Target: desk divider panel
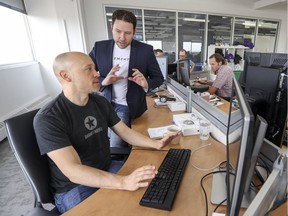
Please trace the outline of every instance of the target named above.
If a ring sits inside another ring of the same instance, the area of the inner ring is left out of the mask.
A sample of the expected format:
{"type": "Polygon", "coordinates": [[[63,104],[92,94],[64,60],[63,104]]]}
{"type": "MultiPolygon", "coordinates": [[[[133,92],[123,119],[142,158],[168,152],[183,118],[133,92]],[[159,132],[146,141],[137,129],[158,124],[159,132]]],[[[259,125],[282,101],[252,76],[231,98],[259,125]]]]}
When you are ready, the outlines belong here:
{"type": "MultiPolygon", "coordinates": [[[[226,113],[220,109],[214,106],[195,93],[190,89],[180,84],[174,80],[168,77],[167,82],[167,90],[176,95],[179,99],[187,104],[187,107],[192,107],[199,113],[207,119],[214,125],[217,125],[217,128],[226,136],[228,124],[228,113],[226,113]]],[[[240,135],[240,131],[242,123],[241,115],[240,110],[235,110],[231,113],[229,133],[229,137],[233,133],[238,134],[236,138],[228,139],[233,143],[240,135]]],[[[192,110],[188,108],[186,111],[191,112],[192,110]]]]}

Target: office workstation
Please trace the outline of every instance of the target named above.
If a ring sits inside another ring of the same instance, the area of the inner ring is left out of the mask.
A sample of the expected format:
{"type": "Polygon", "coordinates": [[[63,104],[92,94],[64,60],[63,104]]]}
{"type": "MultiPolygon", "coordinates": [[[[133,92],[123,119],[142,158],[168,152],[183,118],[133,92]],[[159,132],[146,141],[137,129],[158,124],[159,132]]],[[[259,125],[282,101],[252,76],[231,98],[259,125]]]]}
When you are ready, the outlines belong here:
{"type": "MultiPolygon", "coordinates": [[[[199,134],[190,136],[181,136],[179,144],[172,144],[163,150],[159,151],[134,147],[128,159],[119,172],[124,175],[130,172],[136,168],[145,164],[150,163],[159,167],[163,160],[169,148],[175,148],[190,149],[192,152],[191,157],[188,163],[171,211],[161,210],[140,205],[139,203],[146,189],[144,188],[133,192],[113,190],[101,189],[86,200],[63,215],[83,215],[104,214],[133,215],[137,214],[150,215],[205,215],[206,210],[210,216],[218,204],[211,203],[213,174],[207,174],[211,172],[222,162],[226,160],[226,149],[225,145],[217,140],[211,135],[207,141],[200,140],[199,134]],[[206,200],[201,186],[203,180],[203,188],[206,194],[206,200]]],[[[171,125],[174,114],[179,114],[184,112],[171,112],[167,106],[155,106],[154,98],[147,97],[149,109],[139,118],[133,122],[133,129],[147,135],[147,128],[154,127],[160,127],[166,125],[171,125]]],[[[235,164],[237,159],[240,142],[239,140],[234,143],[230,144],[231,161],[235,164]]],[[[285,204],[278,209],[276,213],[271,213],[268,215],[282,215],[286,210],[285,204]]],[[[226,103],[221,107],[213,107],[228,114],[227,107],[230,103],[226,103]]],[[[227,208],[225,204],[218,208],[216,212],[226,214],[227,208]]],[[[239,216],[245,213],[247,207],[239,209],[239,216]]],[[[219,183],[216,187],[218,191],[216,196],[220,196],[221,191],[219,183]]],[[[258,207],[263,209],[263,206],[258,207]]]]}
{"type": "MultiPolygon", "coordinates": [[[[86,202],[66,214],[72,214],[87,208],[84,212],[92,211],[109,212],[108,203],[110,199],[100,199],[107,196],[116,201],[123,196],[124,200],[118,203],[114,210],[125,214],[129,211],[139,212],[143,209],[149,213],[173,214],[181,209],[185,214],[205,212],[205,202],[200,183],[201,178],[210,171],[200,171],[216,166],[219,162],[227,159],[227,142],[231,144],[231,157],[236,159],[242,131],[242,115],[234,103],[231,110],[230,101],[220,97],[208,101],[199,91],[205,91],[197,87],[189,89],[199,79],[213,80],[216,76],[209,71],[209,54],[222,49],[230,67],[234,66],[231,56],[241,55],[239,79],[245,94],[249,94],[248,101],[252,108],[252,113],[260,113],[268,122],[263,156],[276,149],[272,160],[265,161],[262,165],[268,163],[271,171],[279,148],[283,148],[287,111],[285,91],[287,72],[279,70],[279,61],[275,62],[267,53],[281,54],[276,58],[284,61],[287,50],[286,32],[287,28],[287,2],[280,1],[274,2],[247,1],[247,4],[225,1],[225,7],[212,1],[180,4],[169,0],[165,6],[160,2],[143,2],[137,6],[130,2],[77,0],[71,1],[26,0],[24,13],[15,12],[30,25],[26,34],[18,32],[23,28],[17,28],[17,33],[11,33],[8,25],[2,26],[9,35],[1,41],[7,41],[8,48],[0,61],[0,96],[1,100],[0,121],[0,135],[1,147],[8,146],[3,121],[9,118],[42,107],[62,91],[52,72],[52,62],[56,55],[65,51],[77,51],[89,53],[95,42],[111,38],[110,20],[112,12],[119,8],[130,10],[137,15],[137,29],[134,39],[164,50],[165,57],[157,59],[165,81],[159,90],[167,89],[158,93],[177,98],[178,106],[171,105],[171,109],[182,109],[182,111],[171,111],[169,106],[158,106],[154,104],[156,98],[147,95],[148,109],[143,115],[133,121],[133,128],[147,136],[147,129],[174,124],[174,117],[178,114],[192,114],[200,118],[207,119],[211,122],[211,131],[209,140],[204,142],[199,140],[199,134],[188,135],[192,130],[187,129],[180,139],[180,145],[171,145],[162,152],[133,148],[128,159],[119,173],[127,174],[136,168],[148,162],[147,158],[151,158],[151,163],[159,167],[170,147],[180,149],[191,149],[191,156],[182,180],[171,212],[152,209],[138,204],[146,189],[132,192],[101,190],[94,194],[92,203],[98,202],[107,207],[95,206],[96,209],[90,208],[91,203],[86,202]],[[196,63],[194,73],[190,73],[189,78],[180,75],[178,64],[174,62],[180,57],[176,54],[182,47],[189,51],[187,57],[196,63]],[[25,42],[18,44],[12,35],[23,35],[23,40],[27,34],[28,47],[33,44],[32,49],[20,48],[25,42]],[[29,51],[22,55],[26,58],[12,62],[8,56],[17,57],[14,50],[29,51]],[[129,201],[133,209],[123,208],[124,203],[129,201]],[[198,195],[190,198],[189,194],[195,190],[198,195]],[[190,201],[200,208],[194,213],[194,204],[190,206],[190,201]],[[260,77],[254,86],[254,76],[260,77]],[[248,43],[243,43],[247,38],[255,47],[248,43]],[[10,44],[9,39],[16,42],[10,44]],[[164,73],[170,69],[171,73],[164,73]],[[210,143],[209,147],[204,145],[210,143]]],[[[8,187],[14,184],[11,176],[2,172],[3,178],[1,194],[6,201],[0,213],[6,214],[12,203],[20,203],[15,216],[33,208],[33,197],[29,195],[29,185],[19,184],[19,187],[8,187]],[[23,201],[19,202],[19,197],[24,197],[23,201]]],[[[209,215],[217,205],[210,203],[213,182],[209,175],[205,180],[208,196],[209,215]]],[[[225,204],[216,211],[225,213],[227,209],[225,204]]],[[[267,186],[265,194],[277,189],[267,186]]],[[[8,1],[1,1],[1,7],[6,5],[8,1]]],[[[9,155],[4,151],[0,150],[4,156],[9,155]]],[[[240,210],[241,214],[245,213],[245,208],[240,210]]],[[[22,177],[19,170],[17,176],[22,177]]],[[[258,202],[256,206],[262,205],[258,202]]]]}

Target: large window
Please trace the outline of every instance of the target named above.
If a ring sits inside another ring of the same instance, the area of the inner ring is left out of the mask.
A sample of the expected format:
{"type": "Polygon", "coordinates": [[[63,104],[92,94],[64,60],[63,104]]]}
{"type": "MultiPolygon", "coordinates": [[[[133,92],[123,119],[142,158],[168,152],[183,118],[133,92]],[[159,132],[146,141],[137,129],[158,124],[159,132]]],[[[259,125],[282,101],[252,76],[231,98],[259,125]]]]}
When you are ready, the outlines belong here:
{"type": "Polygon", "coordinates": [[[212,44],[225,45],[230,45],[231,43],[231,37],[232,21],[232,17],[222,16],[209,15],[208,18],[208,46],[212,44]]]}
{"type": "Polygon", "coordinates": [[[254,44],[255,44],[255,33],[256,29],[257,21],[256,19],[250,19],[237,17],[235,18],[234,37],[233,44],[237,45],[238,44],[244,44],[245,41],[249,41],[254,44]]]}
{"type": "MultiPolygon", "coordinates": [[[[178,59],[178,51],[183,48],[188,51],[188,56],[193,62],[201,64],[207,59],[207,51],[209,45],[225,45],[227,46],[248,44],[245,41],[254,46],[253,51],[270,52],[274,52],[276,43],[279,21],[269,21],[265,20],[241,17],[234,17],[223,15],[217,15],[201,14],[185,12],[144,9],[122,8],[133,12],[137,18],[137,26],[135,39],[152,45],[154,49],[161,48],[168,57],[169,63],[173,62],[178,59]]],[[[111,28],[111,14],[119,7],[112,7],[106,6],[106,14],[108,29],[108,37],[112,39],[111,28]]]]}
{"type": "Polygon", "coordinates": [[[22,13],[12,10],[2,6],[0,6],[0,24],[1,28],[0,41],[0,45],[1,49],[0,54],[0,65],[16,63],[31,61],[33,60],[33,56],[31,47],[30,40],[27,29],[26,20],[26,15],[22,13]]]}
{"type": "Polygon", "coordinates": [[[256,39],[255,49],[254,50],[258,52],[268,52],[270,53],[275,51],[275,47],[276,39],[278,28],[278,22],[265,20],[259,20],[258,23],[258,31],[256,39]]]}
{"type": "Polygon", "coordinates": [[[206,15],[201,14],[187,13],[183,13],[179,12],[178,15],[178,48],[180,49],[184,48],[187,52],[188,54],[188,58],[192,60],[195,63],[203,63],[204,61],[204,57],[203,53],[205,37],[205,21],[206,15]]]}
{"type": "Polygon", "coordinates": [[[148,44],[154,45],[156,45],[152,47],[155,49],[159,48],[163,50],[164,54],[168,56],[168,60],[169,62],[173,62],[175,61],[176,39],[176,22],[175,18],[176,14],[175,12],[162,11],[150,10],[144,10],[145,32],[145,37],[148,44]],[[161,41],[161,47],[158,46],[159,43],[154,43],[157,41],[161,41]]]}

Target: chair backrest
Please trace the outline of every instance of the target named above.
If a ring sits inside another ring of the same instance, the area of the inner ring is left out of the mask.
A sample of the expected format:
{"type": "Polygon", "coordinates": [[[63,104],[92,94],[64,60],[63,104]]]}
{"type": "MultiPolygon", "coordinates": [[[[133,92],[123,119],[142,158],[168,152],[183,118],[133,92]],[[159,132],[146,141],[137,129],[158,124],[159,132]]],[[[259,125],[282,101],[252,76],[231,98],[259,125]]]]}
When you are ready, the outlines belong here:
{"type": "Polygon", "coordinates": [[[8,140],[11,148],[20,166],[32,188],[35,196],[35,206],[42,206],[43,203],[50,203],[54,204],[53,196],[49,188],[49,182],[50,176],[48,163],[47,156],[41,156],[40,153],[39,148],[37,143],[33,126],[33,120],[38,110],[34,110],[27,113],[16,116],[11,118],[4,121],[5,126],[8,140]]]}

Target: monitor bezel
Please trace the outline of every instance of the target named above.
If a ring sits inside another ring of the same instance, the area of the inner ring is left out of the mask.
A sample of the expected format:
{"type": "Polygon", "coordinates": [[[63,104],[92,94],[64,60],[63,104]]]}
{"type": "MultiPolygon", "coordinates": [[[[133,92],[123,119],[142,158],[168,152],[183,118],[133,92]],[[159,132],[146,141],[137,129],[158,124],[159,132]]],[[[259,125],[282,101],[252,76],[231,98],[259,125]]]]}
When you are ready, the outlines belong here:
{"type": "Polygon", "coordinates": [[[177,78],[178,82],[187,86],[190,86],[190,72],[189,59],[182,59],[177,62],[177,78]],[[181,65],[184,64],[184,66],[181,65]]]}
{"type": "Polygon", "coordinates": [[[156,56],[156,59],[159,66],[161,72],[163,76],[165,81],[167,80],[168,72],[168,56],[156,56]]]}
{"type": "MultiPolygon", "coordinates": [[[[238,101],[241,113],[243,117],[243,121],[241,135],[239,151],[237,159],[237,163],[236,167],[234,180],[232,189],[231,194],[228,194],[230,190],[230,183],[227,184],[227,191],[228,215],[238,215],[241,206],[242,200],[245,190],[245,186],[248,170],[249,167],[253,144],[253,134],[254,120],[254,116],[246,99],[243,91],[235,76],[233,78],[233,88],[238,101]]],[[[231,172],[230,169],[227,169],[228,178],[226,179],[230,179],[231,172]]],[[[228,150],[229,152],[229,145],[227,145],[228,150]]]]}

